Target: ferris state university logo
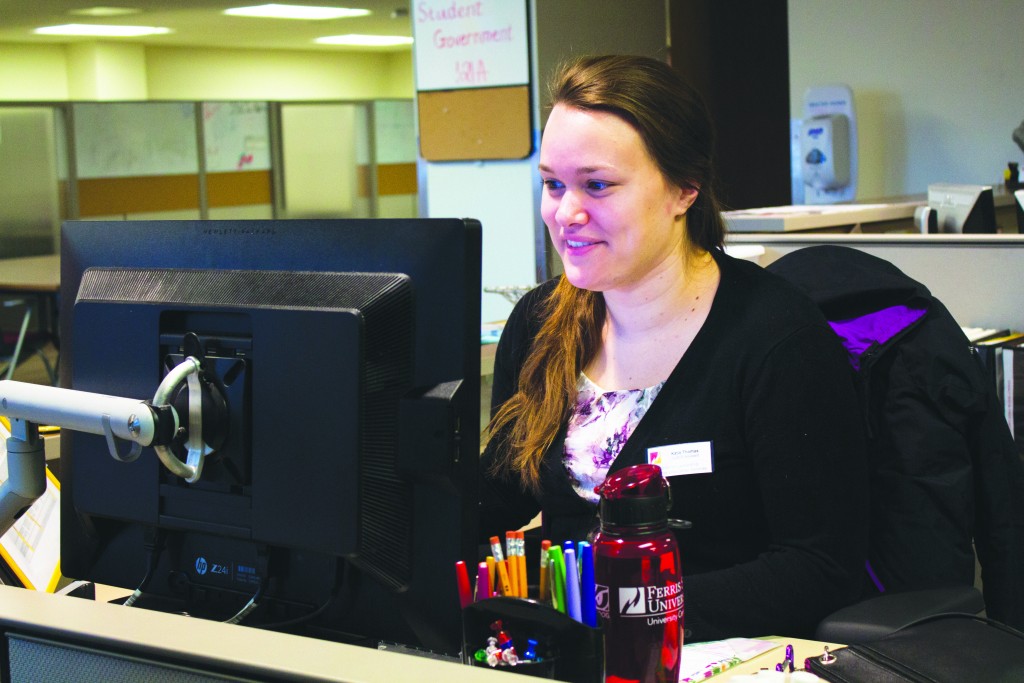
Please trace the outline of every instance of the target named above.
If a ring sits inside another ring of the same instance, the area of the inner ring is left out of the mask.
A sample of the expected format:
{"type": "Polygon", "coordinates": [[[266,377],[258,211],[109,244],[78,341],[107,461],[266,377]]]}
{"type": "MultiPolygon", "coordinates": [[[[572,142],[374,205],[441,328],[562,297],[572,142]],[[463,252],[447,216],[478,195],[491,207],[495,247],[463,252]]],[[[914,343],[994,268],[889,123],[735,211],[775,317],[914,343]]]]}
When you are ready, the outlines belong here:
{"type": "Polygon", "coordinates": [[[628,618],[646,618],[664,622],[677,620],[684,607],[682,581],[660,586],[631,586],[612,589],[605,585],[596,584],[596,598],[597,610],[601,617],[608,619],[613,612],[617,617],[628,618]],[[618,599],[613,601],[613,597],[618,599]]]}

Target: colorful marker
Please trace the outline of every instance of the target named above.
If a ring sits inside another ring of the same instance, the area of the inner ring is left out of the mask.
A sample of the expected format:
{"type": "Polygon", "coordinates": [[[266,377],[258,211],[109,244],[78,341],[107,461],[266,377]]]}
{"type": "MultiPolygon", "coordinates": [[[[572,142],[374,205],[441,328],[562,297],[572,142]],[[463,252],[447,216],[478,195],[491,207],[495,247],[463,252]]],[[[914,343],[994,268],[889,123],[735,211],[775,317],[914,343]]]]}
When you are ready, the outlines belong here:
{"type": "Polygon", "coordinates": [[[497,571],[496,562],[492,555],[485,558],[488,569],[489,583],[489,595],[492,596],[496,595],[497,571]]]}
{"type": "Polygon", "coordinates": [[[551,540],[542,540],[541,544],[539,589],[538,598],[542,603],[549,599],[550,591],[549,580],[549,552],[551,545],[551,540]]]}
{"type": "Polygon", "coordinates": [[[472,602],[472,598],[467,570],[465,562],[460,560],[455,563],[457,587],[461,607],[465,608],[472,602]]]}
{"type": "Polygon", "coordinates": [[[490,577],[490,573],[487,562],[480,562],[478,565],[478,572],[476,586],[476,600],[479,601],[492,597],[490,577]]]}
{"type": "Polygon", "coordinates": [[[560,611],[566,613],[565,592],[565,584],[566,570],[561,547],[553,544],[549,550],[549,560],[550,564],[549,573],[551,577],[551,590],[553,606],[560,611]]]}
{"type": "Polygon", "coordinates": [[[580,542],[578,546],[580,566],[580,602],[582,622],[588,626],[597,628],[596,600],[596,587],[594,575],[594,562],[593,547],[587,542],[580,542]]]}
{"type": "Polygon", "coordinates": [[[578,570],[576,562],[575,551],[573,547],[567,547],[564,551],[564,558],[566,570],[566,613],[573,619],[582,623],[580,607],[580,587],[578,570]]]}

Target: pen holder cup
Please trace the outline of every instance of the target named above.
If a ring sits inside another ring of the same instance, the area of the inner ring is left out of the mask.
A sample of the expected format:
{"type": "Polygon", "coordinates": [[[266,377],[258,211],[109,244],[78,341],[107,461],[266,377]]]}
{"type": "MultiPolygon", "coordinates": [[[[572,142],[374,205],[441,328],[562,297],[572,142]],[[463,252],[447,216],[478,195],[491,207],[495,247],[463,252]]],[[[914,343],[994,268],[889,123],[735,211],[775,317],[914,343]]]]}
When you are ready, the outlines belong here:
{"type": "Polygon", "coordinates": [[[462,612],[463,636],[463,658],[465,663],[477,667],[491,667],[484,657],[490,636],[497,638],[500,645],[505,638],[510,639],[519,661],[516,665],[498,664],[496,670],[542,678],[579,683],[600,683],[604,681],[604,639],[602,629],[589,627],[548,605],[531,599],[495,597],[469,604],[462,612]],[[537,641],[532,647],[538,658],[528,659],[529,640],[537,641]]]}

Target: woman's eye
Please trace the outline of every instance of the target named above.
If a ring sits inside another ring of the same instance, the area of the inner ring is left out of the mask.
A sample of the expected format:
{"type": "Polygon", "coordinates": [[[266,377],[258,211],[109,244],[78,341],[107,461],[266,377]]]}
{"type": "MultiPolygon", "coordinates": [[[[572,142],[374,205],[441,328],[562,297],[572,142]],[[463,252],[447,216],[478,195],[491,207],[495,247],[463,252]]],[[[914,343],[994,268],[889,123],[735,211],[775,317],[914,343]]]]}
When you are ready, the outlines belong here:
{"type": "Polygon", "coordinates": [[[549,190],[558,190],[564,188],[563,184],[559,181],[552,179],[543,179],[541,182],[544,187],[549,190]]]}
{"type": "Polygon", "coordinates": [[[587,188],[591,190],[598,191],[602,191],[608,188],[611,184],[607,182],[603,181],[596,180],[592,180],[587,182],[587,188]]]}

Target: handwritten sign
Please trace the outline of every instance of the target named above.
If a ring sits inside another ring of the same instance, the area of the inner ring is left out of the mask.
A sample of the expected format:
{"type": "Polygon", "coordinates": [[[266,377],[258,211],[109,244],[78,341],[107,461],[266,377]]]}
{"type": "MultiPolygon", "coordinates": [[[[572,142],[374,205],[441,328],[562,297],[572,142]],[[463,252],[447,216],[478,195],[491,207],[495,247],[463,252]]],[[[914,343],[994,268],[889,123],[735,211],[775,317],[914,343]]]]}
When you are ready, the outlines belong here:
{"type": "Polygon", "coordinates": [[[529,68],[527,10],[527,0],[418,0],[414,5],[413,28],[415,47],[417,89],[421,91],[521,85],[529,84],[529,68]]]}

